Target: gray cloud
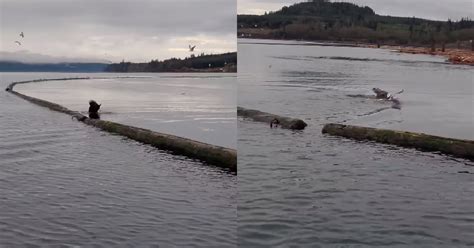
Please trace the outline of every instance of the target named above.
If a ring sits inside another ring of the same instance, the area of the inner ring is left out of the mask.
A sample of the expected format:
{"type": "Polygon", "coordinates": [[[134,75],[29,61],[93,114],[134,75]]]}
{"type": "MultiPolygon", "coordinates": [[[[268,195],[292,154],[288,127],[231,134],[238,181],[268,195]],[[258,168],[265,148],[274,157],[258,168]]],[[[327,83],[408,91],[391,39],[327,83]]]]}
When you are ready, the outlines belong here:
{"type": "MultiPolygon", "coordinates": [[[[463,17],[469,17],[474,20],[473,0],[455,0],[445,1],[423,0],[399,0],[395,1],[391,0],[349,0],[348,2],[371,7],[377,14],[397,16],[413,16],[438,20],[446,20],[450,18],[457,21],[463,17]]],[[[254,14],[261,14],[265,11],[272,11],[280,9],[281,7],[290,5],[299,2],[303,2],[303,0],[239,0],[238,5],[238,13],[241,14],[247,13],[254,14]]]]}
{"type": "Polygon", "coordinates": [[[156,58],[162,59],[170,57],[183,57],[189,55],[187,49],[188,43],[197,44],[196,52],[216,53],[236,50],[235,26],[236,18],[236,7],[235,0],[41,0],[0,0],[1,10],[1,37],[0,50],[13,52],[26,49],[34,53],[40,53],[56,56],[99,58],[118,60],[124,59],[138,61],[145,61],[156,58]],[[22,31],[26,34],[21,47],[12,42],[21,38],[17,35],[22,31]]]}

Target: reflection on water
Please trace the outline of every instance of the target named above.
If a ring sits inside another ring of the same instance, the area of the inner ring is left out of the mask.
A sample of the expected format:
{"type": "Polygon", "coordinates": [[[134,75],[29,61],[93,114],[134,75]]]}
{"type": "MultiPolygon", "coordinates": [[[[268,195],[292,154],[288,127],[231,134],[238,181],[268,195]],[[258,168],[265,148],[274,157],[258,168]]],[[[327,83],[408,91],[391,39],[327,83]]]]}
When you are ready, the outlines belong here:
{"type": "Polygon", "coordinates": [[[238,239],[242,247],[319,247],[333,246],[450,247],[474,246],[473,174],[457,173],[463,171],[474,172],[474,163],[441,155],[368,142],[359,142],[321,134],[322,125],[330,122],[356,124],[425,132],[439,135],[474,139],[472,108],[473,96],[472,67],[445,64],[443,58],[422,55],[400,54],[385,50],[364,48],[305,46],[275,44],[271,46],[259,44],[245,44],[248,40],[239,42],[239,105],[285,116],[301,118],[310,125],[303,131],[292,131],[281,129],[270,129],[268,125],[242,120],[238,122],[239,180],[239,216],[238,239]],[[400,110],[391,108],[391,102],[377,100],[372,97],[351,97],[347,95],[370,96],[375,86],[391,92],[405,91],[397,96],[403,105],[400,110]]]}
{"type": "MultiPolygon", "coordinates": [[[[124,138],[97,130],[74,120],[69,116],[34,105],[2,90],[0,99],[0,247],[195,247],[234,247],[236,242],[236,177],[220,170],[180,156],[175,156],[124,138]]],[[[0,86],[5,88],[8,82],[41,78],[58,78],[68,76],[63,74],[33,73],[2,73],[0,86]]],[[[87,111],[89,94],[82,107],[87,111]]]]}

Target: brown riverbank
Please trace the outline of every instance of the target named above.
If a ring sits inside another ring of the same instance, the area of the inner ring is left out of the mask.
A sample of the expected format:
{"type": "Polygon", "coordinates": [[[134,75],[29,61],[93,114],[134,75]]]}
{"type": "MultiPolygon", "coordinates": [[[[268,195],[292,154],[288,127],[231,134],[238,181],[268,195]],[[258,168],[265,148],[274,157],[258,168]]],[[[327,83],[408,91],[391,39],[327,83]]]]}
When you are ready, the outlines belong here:
{"type": "Polygon", "coordinates": [[[474,65],[474,51],[464,49],[446,48],[444,52],[440,49],[435,49],[435,51],[431,51],[431,48],[421,47],[402,47],[402,48],[395,49],[402,53],[419,54],[426,54],[433,55],[442,56],[446,57],[448,61],[454,64],[474,65]]]}
{"type": "MultiPolygon", "coordinates": [[[[457,64],[474,65],[474,51],[466,49],[449,48],[445,48],[445,52],[441,48],[437,48],[433,52],[430,47],[425,47],[405,46],[387,45],[383,45],[379,48],[394,50],[401,53],[418,54],[422,54],[440,56],[446,57],[447,61],[452,62],[450,63],[457,64]]],[[[361,47],[372,48],[378,48],[377,44],[357,44],[361,47]]]]}

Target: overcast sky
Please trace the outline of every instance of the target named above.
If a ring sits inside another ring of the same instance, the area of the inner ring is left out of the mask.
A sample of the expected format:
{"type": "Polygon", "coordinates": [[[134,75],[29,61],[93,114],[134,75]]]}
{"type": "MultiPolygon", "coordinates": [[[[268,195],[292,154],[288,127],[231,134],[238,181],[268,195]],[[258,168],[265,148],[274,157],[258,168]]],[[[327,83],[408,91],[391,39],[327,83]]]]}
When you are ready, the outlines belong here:
{"type": "Polygon", "coordinates": [[[0,55],[7,56],[17,56],[28,55],[33,58],[38,54],[47,55],[41,57],[60,57],[81,58],[89,60],[110,60],[114,62],[124,60],[137,62],[148,61],[152,59],[164,59],[172,57],[183,57],[191,55],[188,49],[189,44],[197,45],[194,53],[218,53],[236,51],[236,0],[0,0],[0,55]],[[25,38],[19,36],[20,32],[24,32],[25,38]],[[21,46],[15,43],[16,39],[21,42],[21,46]]]}
{"type": "MultiPolygon", "coordinates": [[[[450,18],[454,20],[458,20],[462,17],[469,17],[474,20],[474,0],[392,0],[348,0],[348,2],[370,7],[378,14],[396,16],[405,16],[410,17],[414,16],[424,18],[438,20],[446,20],[450,18]]],[[[266,11],[274,11],[286,6],[299,2],[304,2],[304,0],[238,0],[238,14],[262,14],[266,11]]]]}

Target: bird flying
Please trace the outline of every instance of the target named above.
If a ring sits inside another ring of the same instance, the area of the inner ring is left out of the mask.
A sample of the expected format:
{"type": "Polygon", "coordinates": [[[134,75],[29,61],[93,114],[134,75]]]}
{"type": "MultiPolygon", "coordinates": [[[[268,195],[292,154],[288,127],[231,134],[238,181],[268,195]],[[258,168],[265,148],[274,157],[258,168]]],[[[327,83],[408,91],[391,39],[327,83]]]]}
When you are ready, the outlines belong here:
{"type": "Polygon", "coordinates": [[[189,51],[192,52],[193,52],[196,46],[196,45],[193,46],[189,45],[189,51]]]}
{"type": "Polygon", "coordinates": [[[24,33],[22,32],[18,35],[21,36],[23,39],[24,37],[24,33]]]}
{"type": "Polygon", "coordinates": [[[13,42],[16,43],[21,46],[22,44],[18,41],[13,42]]]}

